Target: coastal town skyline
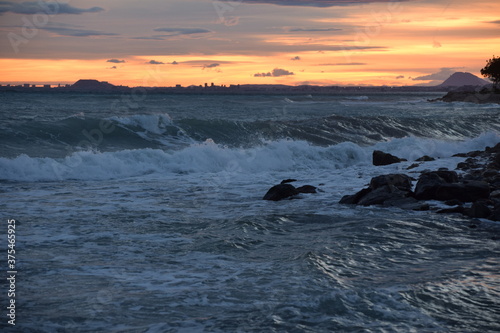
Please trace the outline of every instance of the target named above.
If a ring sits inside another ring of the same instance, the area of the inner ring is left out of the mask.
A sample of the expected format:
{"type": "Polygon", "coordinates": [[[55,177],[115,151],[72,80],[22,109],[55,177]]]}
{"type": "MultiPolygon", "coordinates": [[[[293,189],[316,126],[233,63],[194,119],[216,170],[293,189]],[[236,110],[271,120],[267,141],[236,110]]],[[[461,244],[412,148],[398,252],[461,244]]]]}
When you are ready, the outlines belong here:
{"type": "Polygon", "coordinates": [[[91,78],[126,86],[187,86],[213,82],[217,85],[250,84],[387,86],[438,85],[455,72],[469,72],[478,76],[487,59],[494,55],[493,45],[499,45],[500,4],[489,0],[475,2],[410,0],[404,1],[364,0],[351,1],[247,0],[229,1],[195,0],[149,1],[145,7],[132,0],[84,1],[5,1],[0,4],[0,84],[71,84],[82,78],[91,78]]]}

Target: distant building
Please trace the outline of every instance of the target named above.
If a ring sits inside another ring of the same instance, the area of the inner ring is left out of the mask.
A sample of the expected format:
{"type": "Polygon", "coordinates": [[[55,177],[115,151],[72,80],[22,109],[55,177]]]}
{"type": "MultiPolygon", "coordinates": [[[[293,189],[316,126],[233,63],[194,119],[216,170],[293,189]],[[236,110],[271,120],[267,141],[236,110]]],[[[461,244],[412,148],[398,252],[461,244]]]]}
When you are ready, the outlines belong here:
{"type": "Polygon", "coordinates": [[[182,88],[182,85],[180,84],[176,84],[176,88],[182,88]]]}
{"type": "Polygon", "coordinates": [[[42,87],[46,88],[51,88],[51,85],[49,84],[47,84],[42,87]]]}
{"type": "Polygon", "coordinates": [[[23,84],[23,88],[29,88],[30,86],[30,84],[23,84]]]}

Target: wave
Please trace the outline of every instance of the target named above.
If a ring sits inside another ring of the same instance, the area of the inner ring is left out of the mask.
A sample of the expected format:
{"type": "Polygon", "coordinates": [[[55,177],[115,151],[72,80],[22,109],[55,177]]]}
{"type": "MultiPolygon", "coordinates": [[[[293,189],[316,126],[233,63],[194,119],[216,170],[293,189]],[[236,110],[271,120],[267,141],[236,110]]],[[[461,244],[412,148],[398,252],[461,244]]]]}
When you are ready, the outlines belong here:
{"type": "Polygon", "coordinates": [[[33,157],[23,155],[13,158],[0,158],[0,179],[10,181],[96,180],[117,179],[153,174],[161,175],[170,174],[210,173],[233,172],[248,174],[275,172],[309,172],[339,169],[357,165],[371,165],[371,153],[377,148],[401,157],[413,160],[423,155],[438,157],[449,157],[456,153],[486,148],[500,142],[500,136],[495,133],[487,133],[475,138],[460,142],[452,142],[440,140],[411,137],[383,142],[368,147],[346,142],[325,147],[313,145],[305,141],[284,140],[270,141],[259,146],[248,148],[235,148],[219,145],[210,140],[202,143],[192,144],[183,149],[175,151],[167,151],[159,149],[129,149],[112,152],[97,152],[87,151],[75,152],[63,158],[33,157]]]}
{"type": "Polygon", "coordinates": [[[29,156],[52,157],[63,157],[71,153],[83,150],[93,149],[103,152],[110,152],[128,149],[146,149],[179,150],[196,143],[201,143],[209,139],[219,144],[234,148],[247,148],[259,146],[268,141],[290,140],[305,141],[314,145],[329,146],[345,142],[352,142],[359,145],[373,145],[377,143],[410,136],[435,139],[456,140],[463,140],[474,137],[486,132],[500,132],[500,123],[498,111],[472,115],[461,115],[453,117],[405,117],[400,115],[394,116],[357,116],[337,115],[299,120],[273,120],[251,121],[216,119],[180,119],[175,121],[165,114],[118,116],[106,118],[87,118],[81,115],[55,121],[46,121],[32,120],[4,127],[0,134],[0,141],[4,144],[0,149],[0,157],[14,157],[23,153],[29,156]]]}

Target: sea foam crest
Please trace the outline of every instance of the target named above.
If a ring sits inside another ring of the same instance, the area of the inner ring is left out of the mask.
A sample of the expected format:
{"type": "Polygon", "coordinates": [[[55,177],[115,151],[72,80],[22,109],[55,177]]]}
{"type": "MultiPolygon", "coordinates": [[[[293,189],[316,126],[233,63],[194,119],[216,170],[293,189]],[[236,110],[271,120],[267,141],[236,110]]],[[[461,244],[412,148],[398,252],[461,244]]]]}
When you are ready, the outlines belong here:
{"type": "Polygon", "coordinates": [[[110,152],[92,152],[88,151],[76,152],[61,159],[37,158],[21,155],[12,159],[0,158],[0,179],[16,181],[53,181],[70,179],[85,180],[117,179],[151,174],[192,173],[213,173],[229,171],[252,174],[266,172],[312,172],[323,170],[346,168],[355,165],[371,166],[371,155],[374,149],[380,149],[411,161],[423,155],[435,157],[449,157],[455,153],[481,149],[500,143],[500,136],[495,133],[487,133],[476,138],[461,142],[450,142],[412,137],[397,139],[367,147],[363,147],[349,142],[342,143],[325,147],[312,145],[305,141],[280,140],[267,142],[262,145],[250,148],[228,148],[208,140],[203,143],[192,144],[183,149],[174,151],[165,151],[158,149],[141,149],[110,152]]]}

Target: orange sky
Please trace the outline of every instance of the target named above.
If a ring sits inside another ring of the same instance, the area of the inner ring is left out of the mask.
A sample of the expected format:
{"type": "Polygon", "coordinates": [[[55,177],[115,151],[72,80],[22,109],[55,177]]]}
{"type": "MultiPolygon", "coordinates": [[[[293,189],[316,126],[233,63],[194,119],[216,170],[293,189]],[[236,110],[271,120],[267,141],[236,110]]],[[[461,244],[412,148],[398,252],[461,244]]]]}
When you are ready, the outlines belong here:
{"type": "Polygon", "coordinates": [[[117,85],[146,86],[198,85],[206,82],[218,84],[240,84],[395,85],[438,84],[456,71],[467,71],[477,75],[488,59],[498,52],[493,47],[500,45],[500,3],[496,1],[424,1],[414,0],[400,2],[344,1],[248,1],[226,2],[207,0],[148,1],[148,6],[140,6],[139,2],[130,0],[84,1],[73,0],[68,3],[57,2],[50,8],[35,7],[35,2],[12,1],[0,5],[0,84],[17,84],[22,83],[43,84],[72,83],[82,78],[103,80],[117,85]]]}

